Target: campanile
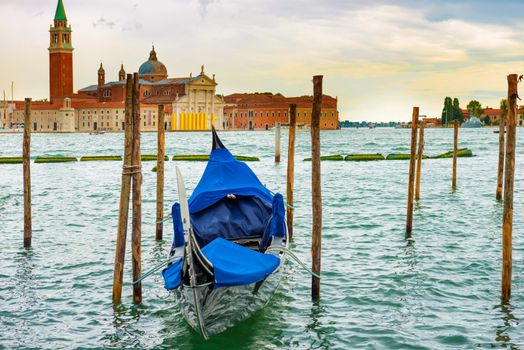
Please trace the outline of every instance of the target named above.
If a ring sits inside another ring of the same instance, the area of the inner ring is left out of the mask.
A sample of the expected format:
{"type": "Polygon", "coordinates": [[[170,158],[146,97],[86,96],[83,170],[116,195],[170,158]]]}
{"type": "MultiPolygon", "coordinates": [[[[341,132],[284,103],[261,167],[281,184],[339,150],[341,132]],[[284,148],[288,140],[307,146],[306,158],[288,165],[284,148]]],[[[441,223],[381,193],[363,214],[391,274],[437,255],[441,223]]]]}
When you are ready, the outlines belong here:
{"type": "Polygon", "coordinates": [[[50,27],[49,66],[50,78],[50,102],[68,97],[72,97],[73,93],[73,61],[72,32],[71,27],[67,25],[67,19],[62,0],[58,0],[54,21],[54,25],[50,27]]]}

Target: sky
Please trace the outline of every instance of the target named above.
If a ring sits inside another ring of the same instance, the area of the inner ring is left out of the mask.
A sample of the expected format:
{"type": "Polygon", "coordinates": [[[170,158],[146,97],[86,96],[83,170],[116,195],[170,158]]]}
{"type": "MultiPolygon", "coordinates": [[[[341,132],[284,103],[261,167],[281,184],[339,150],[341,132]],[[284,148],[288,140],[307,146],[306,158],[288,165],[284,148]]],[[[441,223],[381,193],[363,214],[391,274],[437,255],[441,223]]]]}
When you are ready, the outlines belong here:
{"type": "MultiPolygon", "coordinates": [[[[338,97],[340,120],[397,121],[410,121],[412,106],[419,106],[421,115],[440,116],[445,96],[458,97],[463,108],[474,98],[485,106],[496,107],[507,92],[506,74],[524,72],[524,1],[434,1],[265,0],[63,0],[69,23],[73,28],[74,64],[74,91],[96,83],[98,66],[102,62],[106,71],[106,81],[116,80],[121,62],[128,73],[136,71],[142,62],[146,61],[153,42],[159,59],[166,65],[170,77],[197,75],[203,63],[207,75],[216,74],[217,93],[224,94],[239,92],[279,92],[287,96],[312,94],[312,75],[324,75],[323,93],[338,97]]],[[[10,84],[14,81],[15,99],[49,97],[48,60],[49,28],[54,16],[57,0],[0,0],[0,29],[3,34],[0,55],[0,87],[10,95],[10,84]]]]}

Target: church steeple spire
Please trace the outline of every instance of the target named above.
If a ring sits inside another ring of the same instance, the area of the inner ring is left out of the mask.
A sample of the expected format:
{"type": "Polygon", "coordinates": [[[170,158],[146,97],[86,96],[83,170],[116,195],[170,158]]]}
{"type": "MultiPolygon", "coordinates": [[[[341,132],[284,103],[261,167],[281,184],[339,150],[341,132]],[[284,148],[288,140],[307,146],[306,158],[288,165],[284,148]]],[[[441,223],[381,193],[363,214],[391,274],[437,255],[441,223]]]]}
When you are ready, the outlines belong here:
{"type": "Polygon", "coordinates": [[[100,63],[100,66],[98,70],[98,85],[99,87],[105,84],[105,71],[103,67],[102,63],[100,63]]]}
{"type": "Polygon", "coordinates": [[[58,0],[57,6],[54,19],[54,25],[49,28],[50,36],[49,54],[50,60],[50,100],[59,99],[72,96],[73,92],[73,61],[72,54],[73,50],[72,43],[72,32],[71,27],[67,25],[67,18],[62,0],[58,0]]]}
{"type": "Polygon", "coordinates": [[[123,64],[121,64],[121,68],[119,72],[119,81],[127,79],[126,78],[126,74],[125,70],[123,66],[123,64]]]}
{"type": "Polygon", "coordinates": [[[54,21],[67,21],[67,17],[65,11],[62,0],[58,0],[57,8],[56,9],[54,21]]]}
{"type": "Polygon", "coordinates": [[[153,44],[152,49],[150,52],[149,60],[152,61],[156,61],[158,60],[156,54],[156,52],[153,44]]]}

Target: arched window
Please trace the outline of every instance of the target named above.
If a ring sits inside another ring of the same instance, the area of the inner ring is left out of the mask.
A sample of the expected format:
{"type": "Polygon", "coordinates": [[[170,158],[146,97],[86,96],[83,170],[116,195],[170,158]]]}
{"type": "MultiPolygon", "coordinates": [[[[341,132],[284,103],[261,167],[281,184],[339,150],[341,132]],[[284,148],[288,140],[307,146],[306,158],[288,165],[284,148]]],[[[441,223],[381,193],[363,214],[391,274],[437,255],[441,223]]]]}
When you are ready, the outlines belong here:
{"type": "MultiPolygon", "coordinates": [[[[103,97],[111,97],[112,95],[111,90],[105,90],[103,94],[103,97]]],[[[102,112],[103,114],[103,111],[102,112]]]]}

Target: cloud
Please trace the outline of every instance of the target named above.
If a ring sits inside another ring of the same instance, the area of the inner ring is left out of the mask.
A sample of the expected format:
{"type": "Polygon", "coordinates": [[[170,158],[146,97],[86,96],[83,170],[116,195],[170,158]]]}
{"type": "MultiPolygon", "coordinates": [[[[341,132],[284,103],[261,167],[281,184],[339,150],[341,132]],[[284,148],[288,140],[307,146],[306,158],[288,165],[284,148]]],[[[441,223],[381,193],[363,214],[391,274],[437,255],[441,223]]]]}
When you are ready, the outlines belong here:
{"type": "MultiPolygon", "coordinates": [[[[74,33],[75,61],[75,87],[91,85],[93,81],[93,70],[99,60],[103,60],[108,76],[116,76],[122,61],[132,72],[146,59],[153,41],[159,58],[168,68],[170,76],[186,76],[191,71],[198,73],[200,65],[205,64],[209,73],[216,73],[219,93],[250,91],[280,91],[288,96],[311,93],[311,75],[325,74],[325,93],[339,96],[339,109],[343,118],[358,119],[375,118],[390,119],[409,118],[412,104],[419,104],[426,115],[439,114],[444,96],[457,96],[463,100],[478,98],[485,104],[494,105],[505,92],[505,75],[524,65],[524,43],[522,39],[524,5],[523,1],[451,0],[436,1],[394,0],[227,0],[155,0],[154,5],[148,0],[97,0],[83,1],[63,0],[74,33]],[[107,31],[93,39],[93,29],[122,29],[107,31]]],[[[19,93],[47,96],[47,29],[53,18],[56,2],[42,2],[38,0],[0,1],[0,29],[4,32],[25,32],[23,37],[5,37],[4,46],[16,48],[0,58],[0,79],[16,80],[19,93]],[[34,16],[36,4],[39,10],[38,16],[34,16]]],[[[7,84],[0,80],[0,88],[7,84]]]]}
{"type": "Polygon", "coordinates": [[[103,17],[100,17],[99,19],[93,22],[93,26],[94,28],[101,27],[105,27],[110,29],[114,29],[113,28],[116,24],[115,22],[111,21],[108,20],[103,17]]]}
{"type": "Polygon", "coordinates": [[[122,27],[122,31],[139,30],[141,30],[143,26],[142,24],[136,21],[129,21],[131,22],[124,23],[122,27]]]}
{"type": "Polygon", "coordinates": [[[199,5],[200,9],[200,13],[203,19],[206,16],[207,12],[208,6],[215,2],[215,0],[198,0],[199,5]]]}

